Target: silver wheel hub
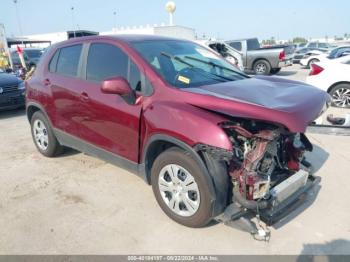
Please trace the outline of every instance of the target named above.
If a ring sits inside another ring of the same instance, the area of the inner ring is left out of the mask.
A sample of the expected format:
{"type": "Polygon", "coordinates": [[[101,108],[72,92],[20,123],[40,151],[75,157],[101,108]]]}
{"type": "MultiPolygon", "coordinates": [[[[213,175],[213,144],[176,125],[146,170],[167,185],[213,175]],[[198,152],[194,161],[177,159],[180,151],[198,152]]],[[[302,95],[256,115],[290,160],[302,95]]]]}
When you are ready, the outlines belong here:
{"type": "Polygon", "coordinates": [[[43,121],[42,121],[38,119],[34,121],[33,128],[33,132],[35,141],[38,147],[42,150],[46,150],[48,146],[48,134],[47,129],[43,121]]]}
{"type": "Polygon", "coordinates": [[[259,63],[258,65],[257,63],[256,70],[256,71],[260,73],[264,73],[266,71],[266,67],[265,64],[259,63]]]}
{"type": "Polygon", "coordinates": [[[162,168],[159,175],[158,184],[159,190],[163,200],[170,209],[171,210],[178,215],[186,217],[194,215],[197,211],[199,207],[200,203],[200,194],[197,183],[192,175],[184,168],[178,165],[174,164],[169,164],[162,168]]]}
{"type": "Polygon", "coordinates": [[[348,88],[338,88],[332,95],[332,99],[334,104],[339,107],[349,107],[350,105],[350,89],[348,88]]]}

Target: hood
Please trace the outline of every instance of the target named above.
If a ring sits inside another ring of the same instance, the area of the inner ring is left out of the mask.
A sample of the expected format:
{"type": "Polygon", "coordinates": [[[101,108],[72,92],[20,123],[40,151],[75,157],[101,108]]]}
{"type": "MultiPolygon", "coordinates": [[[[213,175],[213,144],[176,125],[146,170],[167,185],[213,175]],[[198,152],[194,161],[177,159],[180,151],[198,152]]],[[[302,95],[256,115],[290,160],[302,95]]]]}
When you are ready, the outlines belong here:
{"type": "Polygon", "coordinates": [[[21,81],[20,79],[15,76],[11,74],[5,73],[0,73],[0,87],[5,88],[3,87],[18,85],[21,81]]]}
{"type": "Polygon", "coordinates": [[[194,105],[209,110],[218,112],[236,117],[242,117],[279,123],[287,127],[290,131],[299,132],[304,132],[308,124],[319,116],[322,111],[327,107],[327,104],[330,100],[329,95],[323,91],[307,84],[275,77],[258,76],[258,77],[242,80],[222,83],[194,88],[187,88],[182,90],[200,95],[209,96],[214,99],[206,99],[204,104],[200,99],[188,102],[194,105]]]}

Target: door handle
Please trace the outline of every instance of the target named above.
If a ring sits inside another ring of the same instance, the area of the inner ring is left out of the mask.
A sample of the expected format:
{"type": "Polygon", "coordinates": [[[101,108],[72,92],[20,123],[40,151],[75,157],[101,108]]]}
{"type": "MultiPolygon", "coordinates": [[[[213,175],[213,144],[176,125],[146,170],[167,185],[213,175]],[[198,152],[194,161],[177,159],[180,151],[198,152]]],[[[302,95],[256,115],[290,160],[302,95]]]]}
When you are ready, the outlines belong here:
{"type": "Polygon", "coordinates": [[[87,93],[86,92],[82,92],[80,95],[80,99],[85,102],[89,101],[89,97],[87,93]]]}
{"type": "Polygon", "coordinates": [[[51,84],[51,83],[49,79],[47,78],[43,80],[43,84],[46,86],[52,85],[51,84]]]}

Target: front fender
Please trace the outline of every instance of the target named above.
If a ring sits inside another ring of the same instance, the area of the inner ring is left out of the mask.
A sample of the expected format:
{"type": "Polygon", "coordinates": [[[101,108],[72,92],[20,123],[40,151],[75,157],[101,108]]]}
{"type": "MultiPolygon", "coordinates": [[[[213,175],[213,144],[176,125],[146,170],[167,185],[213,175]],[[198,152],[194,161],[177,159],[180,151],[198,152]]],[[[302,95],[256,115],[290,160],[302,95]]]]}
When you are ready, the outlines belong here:
{"type": "Polygon", "coordinates": [[[192,147],[198,144],[203,144],[227,150],[232,150],[232,145],[228,137],[222,128],[218,124],[221,122],[228,120],[222,116],[221,116],[188,104],[166,101],[168,102],[160,102],[152,105],[143,112],[143,118],[145,129],[144,140],[142,144],[144,146],[152,135],[158,134],[162,134],[170,136],[182,141],[192,147]]]}

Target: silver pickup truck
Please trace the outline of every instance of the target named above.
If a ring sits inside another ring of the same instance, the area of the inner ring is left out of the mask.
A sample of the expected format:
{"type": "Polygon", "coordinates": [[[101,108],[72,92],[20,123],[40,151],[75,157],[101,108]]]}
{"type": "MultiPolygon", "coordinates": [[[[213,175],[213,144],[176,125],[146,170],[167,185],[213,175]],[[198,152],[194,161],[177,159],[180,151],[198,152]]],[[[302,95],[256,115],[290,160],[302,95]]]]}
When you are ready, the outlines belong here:
{"type": "Polygon", "coordinates": [[[265,75],[278,73],[282,67],[284,67],[292,65],[292,60],[294,51],[292,46],[285,45],[269,47],[261,47],[257,38],[250,38],[248,39],[232,40],[225,42],[230,46],[240,52],[241,52],[243,59],[243,66],[246,71],[254,71],[255,74],[263,74],[265,75]]]}

